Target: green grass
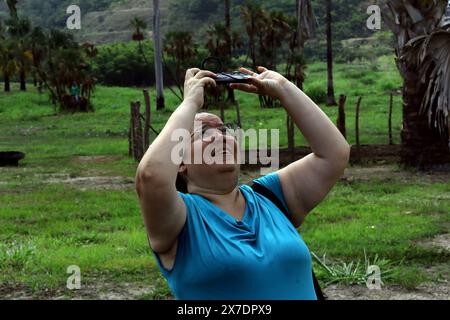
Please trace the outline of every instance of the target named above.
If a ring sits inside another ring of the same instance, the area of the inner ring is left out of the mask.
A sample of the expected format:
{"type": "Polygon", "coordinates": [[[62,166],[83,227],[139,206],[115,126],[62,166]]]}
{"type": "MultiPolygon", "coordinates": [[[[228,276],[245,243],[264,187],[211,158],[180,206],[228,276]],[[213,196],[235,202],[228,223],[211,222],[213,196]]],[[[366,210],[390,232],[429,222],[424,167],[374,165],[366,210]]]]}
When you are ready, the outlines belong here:
{"type": "MultiPolygon", "coordinates": [[[[19,93],[15,84],[11,93],[0,93],[0,150],[18,150],[27,153],[19,168],[0,168],[0,285],[24,285],[35,290],[37,295],[45,289],[64,289],[67,278],[66,270],[69,265],[77,265],[81,268],[83,283],[96,284],[109,281],[118,283],[139,282],[155,286],[154,290],[141,296],[142,299],[161,298],[168,294],[167,284],[162,279],[148,245],[133,184],[118,190],[111,189],[99,190],[60,183],[46,183],[46,180],[57,174],[72,178],[97,176],[134,178],[136,163],[128,157],[127,133],[130,100],[142,100],[142,91],[137,88],[98,87],[93,98],[96,113],[80,114],[55,114],[45,94],[39,95],[32,87],[27,93],[19,93]],[[79,156],[115,156],[104,161],[80,161],[79,156]]],[[[307,221],[299,230],[311,250],[321,258],[325,253],[331,267],[343,274],[342,282],[348,283],[361,278],[361,268],[356,266],[358,261],[364,262],[365,254],[371,262],[377,256],[395,269],[387,282],[413,287],[427,278],[420,270],[423,265],[448,262],[448,255],[417,246],[416,240],[446,232],[449,220],[450,201],[437,199],[450,192],[450,183],[429,183],[424,180],[406,181],[392,177],[391,180],[372,179],[365,181],[350,182],[340,181],[317,208],[308,216],[307,221]],[[358,277],[347,276],[356,268],[358,277]]],[[[373,64],[359,65],[335,65],[336,94],[347,94],[347,130],[349,143],[354,143],[354,110],[357,97],[363,96],[361,111],[361,143],[382,144],[387,142],[387,110],[390,90],[402,86],[392,57],[383,57],[373,64]]],[[[236,97],[240,103],[244,128],[279,128],[281,132],[280,146],[286,146],[285,113],[283,109],[259,109],[257,97],[237,92],[236,97]]],[[[326,88],[326,64],[316,63],[309,66],[305,89],[326,88]]],[[[166,90],[167,111],[152,110],[153,126],[159,131],[179,102],[166,90]]],[[[394,142],[398,144],[401,125],[401,98],[396,95],[393,117],[394,142]]],[[[317,273],[322,283],[328,283],[331,277],[316,264],[317,273]]],[[[338,109],[320,105],[334,123],[338,109]]],[[[226,110],[226,121],[235,120],[234,110],[226,110]]],[[[297,132],[296,145],[306,145],[303,137],[297,132]]],[[[151,96],[156,96],[152,87],[151,96]]]]}

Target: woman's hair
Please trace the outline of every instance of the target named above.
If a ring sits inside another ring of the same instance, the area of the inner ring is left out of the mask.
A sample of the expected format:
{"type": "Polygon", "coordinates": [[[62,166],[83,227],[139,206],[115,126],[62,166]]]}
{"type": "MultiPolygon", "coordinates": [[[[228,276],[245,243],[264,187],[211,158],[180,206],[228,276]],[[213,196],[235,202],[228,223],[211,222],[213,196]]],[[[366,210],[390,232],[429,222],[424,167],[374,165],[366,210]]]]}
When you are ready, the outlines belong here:
{"type": "Polygon", "coordinates": [[[180,172],[177,174],[176,181],[176,187],[177,191],[181,192],[182,193],[188,193],[187,184],[185,180],[185,179],[180,172]]]}

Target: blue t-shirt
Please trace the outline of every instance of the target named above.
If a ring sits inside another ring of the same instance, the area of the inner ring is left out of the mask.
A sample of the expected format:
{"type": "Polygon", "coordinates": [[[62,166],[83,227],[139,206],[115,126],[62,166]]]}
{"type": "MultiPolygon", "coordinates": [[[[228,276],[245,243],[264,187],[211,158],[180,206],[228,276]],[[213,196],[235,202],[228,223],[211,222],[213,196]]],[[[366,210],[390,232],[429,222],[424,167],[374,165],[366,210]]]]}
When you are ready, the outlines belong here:
{"type": "MultiPolygon", "coordinates": [[[[179,193],[186,205],[186,223],[179,235],[177,252],[173,268],[169,270],[163,266],[158,255],[154,252],[159,268],[166,279],[176,299],[222,300],[274,300],[278,299],[289,300],[317,300],[312,279],[312,262],[310,252],[298,232],[285,216],[270,200],[255,192],[248,185],[240,185],[239,187],[246,200],[246,209],[241,222],[200,195],[179,193]]],[[[255,180],[276,194],[283,204],[287,208],[277,173],[273,173],[255,180]]]]}

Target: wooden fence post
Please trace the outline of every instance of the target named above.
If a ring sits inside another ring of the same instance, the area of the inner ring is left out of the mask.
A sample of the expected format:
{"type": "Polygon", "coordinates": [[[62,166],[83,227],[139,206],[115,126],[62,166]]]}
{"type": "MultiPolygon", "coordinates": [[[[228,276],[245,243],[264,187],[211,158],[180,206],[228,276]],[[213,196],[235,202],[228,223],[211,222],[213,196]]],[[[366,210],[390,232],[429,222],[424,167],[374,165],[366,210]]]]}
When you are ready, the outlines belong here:
{"type": "Polygon", "coordinates": [[[134,143],[135,139],[134,120],[134,102],[130,102],[130,119],[129,124],[130,122],[129,129],[129,155],[134,157],[134,143]]]}
{"type": "MultiPolygon", "coordinates": [[[[129,144],[128,153],[130,157],[133,155],[133,138],[132,134],[133,130],[132,131],[133,125],[132,117],[130,115],[129,127],[128,136],[128,140],[129,144]]],[[[131,108],[130,109],[131,111],[131,108]]]]}
{"type": "Polygon", "coordinates": [[[144,152],[146,152],[150,144],[150,135],[151,115],[151,105],[150,98],[148,90],[144,89],[143,91],[145,103],[145,113],[144,134],[144,144],[143,149],[144,147],[144,152]]]}
{"type": "Polygon", "coordinates": [[[238,124],[239,128],[242,128],[241,121],[240,110],[240,106],[238,101],[236,99],[235,101],[236,112],[237,118],[237,126],[238,124]]]}
{"type": "Polygon", "coordinates": [[[393,94],[391,90],[390,97],[389,114],[388,125],[389,143],[389,145],[393,145],[392,130],[392,118],[393,100],[393,94]]]}
{"type": "Polygon", "coordinates": [[[136,101],[131,103],[132,125],[132,130],[131,128],[132,133],[133,155],[135,160],[138,161],[142,160],[143,153],[142,127],[140,116],[140,102],[136,101]]]}
{"type": "Polygon", "coordinates": [[[220,117],[223,123],[225,123],[225,110],[224,112],[225,106],[225,102],[221,100],[219,100],[220,117]]]}
{"type": "Polygon", "coordinates": [[[355,124],[355,132],[356,138],[357,156],[357,162],[359,162],[361,161],[360,150],[359,131],[359,114],[362,97],[359,97],[356,107],[356,112],[355,117],[356,115],[355,124]]]}
{"type": "Polygon", "coordinates": [[[346,98],[348,98],[344,95],[340,95],[339,101],[339,105],[337,122],[337,126],[342,135],[346,138],[346,132],[345,113],[345,108],[346,98]]]}

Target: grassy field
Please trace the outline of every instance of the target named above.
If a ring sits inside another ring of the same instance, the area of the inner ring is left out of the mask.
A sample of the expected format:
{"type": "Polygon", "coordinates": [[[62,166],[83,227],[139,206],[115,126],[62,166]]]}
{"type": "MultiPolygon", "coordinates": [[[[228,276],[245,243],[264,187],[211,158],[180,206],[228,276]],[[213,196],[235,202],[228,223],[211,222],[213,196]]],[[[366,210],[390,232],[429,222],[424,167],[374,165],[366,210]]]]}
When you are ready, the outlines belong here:
{"type": "MultiPolygon", "coordinates": [[[[65,288],[68,265],[78,265],[82,273],[82,283],[94,292],[96,287],[106,290],[126,284],[139,284],[146,288],[136,296],[143,299],[166,297],[168,291],[149,249],[133,184],[136,165],[128,156],[127,130],[130,100],[142,100],[142,91],[136,88],[98,87],[93,100],[96,112],[88,114],[55,114],[45,94],[40,95],[32,88],[26,93],[20,93],[15,85],[11,94],[0,93],[0,150],[18,150],[27,153],[19,168],[0,168],[0,294],[23,290],[33,292],[37,298],[60,294],[68,298],[75,294],[65,288]]],[[[384,178],[371,174],[367,179],[341,180],[308,218],[300,231],[308,246],[334,273],[328,272],[316,262],[316,270],[323,285],[336,280],[343,283],[360,282],[365,272],[364,264],[375,262],[381,267],[385,283],[401,285],[412,288],[431,277],[422,271],[425,266],[448,263],[448,253],[416,245],[423,239],[448,232],[450,205],[450,183],[431,179],[411,172],[404,175],[400,168],[394,167],[395,174],[384,178]]],[[[391,57],[383,57],[372,64],[336,65],[336,94],[347,94],[347,130],[349,143],[354,144],[354,110],[357,97],[363,96],[361,112],[361,143],[382,144],[387,142],[387,112],[389,90],[401,87],[401,82],[391,57]]],[[[279,128],[281,132],[281,147],[286,145],[285,114],[282,109],[259,109],[257,99],[250,95],[238,93],[244,128],[279,128]]],[[[314,92],[326,87],[326,64],[317,63],[309,66],[305,92],[314,92]]],[[[159,131],[178,103],[175,97],[166,91],[167,110],[153,113],[153,126],[159,131]]],[[[401,98],[396,95],[393,117],[394,142],[398,144],[401,125],[401,98]]],[[[321,107],[335,123],[338,109],[321,105],[321,107]]],[[[226,121],[235,120],[234,110],[226,110],[226,121]]],[[[301,134],[297,132],[296,145],[306,145],[301,134]]],[[[431,280],[440,278],[437,272],[431,280]]]]}

